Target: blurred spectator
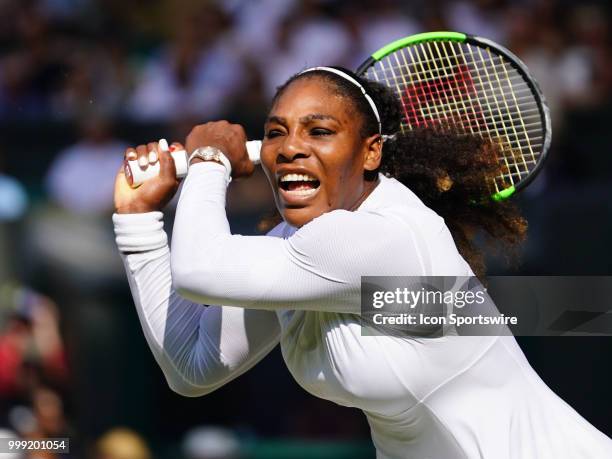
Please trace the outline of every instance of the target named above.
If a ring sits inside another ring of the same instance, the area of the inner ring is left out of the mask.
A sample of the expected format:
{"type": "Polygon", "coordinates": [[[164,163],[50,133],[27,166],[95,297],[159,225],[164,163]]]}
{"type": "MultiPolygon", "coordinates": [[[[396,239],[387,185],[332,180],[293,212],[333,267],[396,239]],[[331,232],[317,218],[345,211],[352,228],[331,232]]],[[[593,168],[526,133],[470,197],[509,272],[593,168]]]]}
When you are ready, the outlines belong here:
{"type": "Polygon", "coordinates": [[[445,2],[443,9],[446,21],[449,26],[449,30],[454,30],[475,35],[483,36],[499,43],[506,43],[506,28],[505,7],[507,2],[504,0],[475,0],[473,1],[453,1],[445,2]]]}
{"type": "Polygon", "coordinates": [[[18,180],[0,172],[0,223],[8,221],[14,221],[23,216],[27,208],[28,202],[28,198],[25,189],[18,180]]]}
{"type": "Polygon", "coordinates": [[[128,60],[123,47],[120,42],[113,39],[105,39],[104,45],[82,45],[65,55],[66,75],[57,91],[53,94],[50,101],[52,113],[58,118],[72,119],[85,116],[94,110],[100,116],[109,116],[121,112],[125,99],[128,95],[133,83],[132,73],[128,66],[128,60]]]}
{"type": "Polygon", "coordinates": [[[114,428],[106,433],[96,441],[95,450],[93,459],[151,459],[152,455],[150,450],[143,438],[135,432],[126,428],[114,428]]]}
{"type": "MultiPolygon", "coordinates": [[[[72,447],[72,453],[76,450],[74,433],[68,424],[64,411],[64,405],[60,396],[54,391],[45,387],[39,387],[32,393],[32,408],[35,420],[35,428],[28,435],[24,435],[24,438],[33,440],[40,439],[69,438],[73,442],[72,447]]],[[[69,459],[75,457],[73,454],[67,457],[67,455],[49,451],[47,452],[37,452],[35,456],[38,459],[69,459]]]]}
{"type": "Polygon", "coordinates": [[[220,427],[210,426],[200,426],[189,431],[185,436],[182,443],[183,451],[187,459],[237,459],[241,457],[240,449],[240,443],[237,437],[232,431],[220,427]]]}
{"type": "Polygon", "coordinates": [[[181,116],[197,115],[205,119],[216,116],[223,110],[225,101],[237,91],[242,83],[245,70],[239,55],[232,45],[229,33],[231,19],[215,3],[205,3],[200,5],[173,12],[173,41],[160,49],[142,66],[134,93],[129,101],[128,114],[135,119],[144,121],[159,120],[173,120],[181,116]]]}
{"type": "Polygon", "coordinates": [[[36,117],[48,114],[49,100],[60,85],[66,68],[63,57],[65,49],[60,42],[52,38],[52,26],[42,13],[37,2],[26,1],[15,3],[11,16],[13,20],[14,33],[20,40],[19,47],[11,48],[0,60],[0,115],[23,118],[36,117]]]}
{"type": "Polygon", "coordinates": [[[368,56],[382,47],[394,41],[409,35],[415,34],[423,31],[421,24],[412,17],[406,14],[398,14],[397,4],[392,0],[379,0],[370,8],[366,9],[361,12],[361,19],[358,29],[361,41],[361,49],[356,57],[359,62],[355,62],[353,67],[357,66],[368,56]]]}
{"type": "Polygon", "coordinates": [[[113,136],[109,120],[91,114],[81,125],[81,139],[60,153],[51,164],[45,183],[51,202],[56,205],[37,208],[31,217],[28,236],[28,250],[33,258],[38,261],[37,268],[41,268],[51,276],[61,276],[66,288],[91,290],[95,286],[107,287],[109,282],[116,280],[123,272],[122,264],[114,249],[114,238],[107,232],[108,218],[113,209],[113,193],[115,177],[121,165],[126,144],[113,136]]]}
{"type": "Polygon", "coordinates": [[[269,98],[274,94],[276,87],[283,83],[290,76],[310,66],[319,65],[349,65],[354,42],[346,25],[327,14],[323,3],[315,0],[307,0],[302,2],[280,26],[277,30],[269,33],[276,33],[270,49],[258,59],[262,75],[265,79],[266,92],[269,98]]]}
{"type": "Polygon", "coordinates": [[[51,165],[46,180],[47,189],[52,200],[64,209],[77,214],[104,214],[110,212],[113,204],[112,200],[115,177],[121,165],[126,144],[114,138],[109,121],[96,116],[91,116],[83,122],[81,127],[82,137],[78,142],[61,152],[51,165]]]}
{"type": "Polygon", "coordinates": [[[242,54],[254,58],[268,53],[276,47],[277,32],[282,24],[297,6],[299,0],[234,0],[221,3],[222,7],[235,18],[233,33],[234,45],[240,49],[242,54]]]}
{"type": "Polygon", "coordinates": [[[592,88],[593,76],[593,62],[592,57],[588,51],[567,41],[556,29],[542,24],[534,34],[534,40],[528,48],[520,55],[540,85],[545,95],[551,111],[552,120],[556,128],[560,128],[563,121],[563,115],[570,101],[577,102],[581,100],[585,101],[592,88]]]}
{"type": "Polygon", "coordinates": [[[50,299],[26,287],[12,284],[5,284],[0,287],[0,399],[14,399],[27,397],[35,387],[45,383],[50,383],[60,387],[64,386],[68,378],[67,360],[59,329],[59,320],[57,307],[50,299]]]}
{"type": "Polygon", "coordinates": [[[18,239],[17,235],[19,234],[18,225],[22,220],[28,208],[29,200],[26,190],[22,184],[15,178],[3,172],[4,161],[2,148],[0,150],[0,253],[3,255],[0,258],[0,284],[15,275],[17,262],[16,257],[16,247],[18,239]]]}
{"type": "Polygon", "coordinates": [[[597,107],[609,102],[612,88],[612,65],[610,57],[612,53],[612,44],[610,40],[610,26],[609,15],[603,6],[593,4],[576,6],[571,12],[568,33],[575,43],[572,47],[587,57],[590,65],[587,70],[582,70],[590,73],[592,77],[588,88],[582,88],[577,94],[572,91],[565,97],[571,107],[586,108],[597,107]]]}

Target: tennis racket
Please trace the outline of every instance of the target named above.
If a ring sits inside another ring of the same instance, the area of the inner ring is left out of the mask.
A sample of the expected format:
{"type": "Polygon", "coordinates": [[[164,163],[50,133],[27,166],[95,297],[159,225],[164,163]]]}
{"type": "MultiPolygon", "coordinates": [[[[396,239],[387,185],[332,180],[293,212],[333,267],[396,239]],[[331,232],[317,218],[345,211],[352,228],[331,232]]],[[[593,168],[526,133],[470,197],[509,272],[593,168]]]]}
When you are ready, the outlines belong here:
{"type": "Polygon", "coordinates": [[[480,136],[496,144],[502,169],[501,175],[488,179],[492,198],[496,200],[506,199],[527,186],[540,171],[549,150],[551,139],[551,122],[549,110],[541,90],[523,62],[507,49],[487,39],[455,32],[429,32],[410,36],[391,43],[372,54],[356,71],[361,77],[383,83],[394,90],[402,104],[404,115],[401,126],[403,132],[417,128],[433,128],[480,136]]]}

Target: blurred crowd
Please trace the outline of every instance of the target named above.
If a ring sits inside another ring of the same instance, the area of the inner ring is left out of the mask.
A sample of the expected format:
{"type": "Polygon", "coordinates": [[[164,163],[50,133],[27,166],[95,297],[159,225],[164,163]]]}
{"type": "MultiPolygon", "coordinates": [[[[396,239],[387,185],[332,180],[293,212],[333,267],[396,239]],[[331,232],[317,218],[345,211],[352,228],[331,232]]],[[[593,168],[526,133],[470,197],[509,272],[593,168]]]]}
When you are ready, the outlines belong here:
{"type": "MultiPolygon", "coordinates": [[[[195,123],[222,118],[242,123],[252,138],[260,136],[267,105],[276,87],[293,74],[310,65],[339,65],[354,68],[379,47],[409,34],[434,30],[455,30],[487,37],[505,46],[523,59],[541,86],[553,113],[553,147],[547,168],[521,200],[532,229],[520,274],[606,274],[612,266],[600,244],[610,244],[612,217],[609,208],[612,157],[607,153],[612,117],[612,68],[611,11],[605,1],[574,2],[569,0],[363,0],[130,0],[0,0],[0,389],[0,437],[41,438],[70,437],[75,439],[74,457],[101,459],[148,459],[153,457],[238,458],[245,436],[256,435],[368,440],[368,428],[358,414],[279,387],[292,383],[278,355],[231,386],[233,391],[207,397],[207,401],[182,401],[168,391],[144,343],[114,243],[111,222],[113,182],[126,146],[165,138],[181,141],[195,123]],[[278,387],[266,389],[259,386],[261,378],[278,381],[278,387]],[[273,413],[266,411],[266,398],[277,398],[273,413]],[[176,448],[165,456],[160,454],[172,441],[176,448]],[[579,243],[571,239],[578,231],[583,235],[579,243]],[[188,432],[189,428],[202,423],[211,424],[188,432]],[[173,420],[162,420],[164,413],[172,413],[173,420]]],[[[251,181],[233,184],[228,201],[233,231],[245,234],[254,233],[258,217],[273,209],[265,177],[258,172],[251,181]]],[[[168,212],[167,229],[172,227],[172,204],[168,212]]]]}
{"type": "Polygon", "coordinates": [[[181,118],[212,119],[226,115],[236,108],[262,110],[279,83],[306,66],[332,63],[353,68],[380,47],[397,38],[426,30],[455,30],[479,34],[509,47],[524,59],[542,85],[555,112],[561,112],[568,106],[598,104],[609,94],[612,76],[608,12],[603,9],[603,4],[557,0],[393,1],[303,0],[155,1],[81,0],[5,0],[0,3],[0,117],[9,119],[74,119],[90,113],[140,121],[171,121],[181,118]]]}

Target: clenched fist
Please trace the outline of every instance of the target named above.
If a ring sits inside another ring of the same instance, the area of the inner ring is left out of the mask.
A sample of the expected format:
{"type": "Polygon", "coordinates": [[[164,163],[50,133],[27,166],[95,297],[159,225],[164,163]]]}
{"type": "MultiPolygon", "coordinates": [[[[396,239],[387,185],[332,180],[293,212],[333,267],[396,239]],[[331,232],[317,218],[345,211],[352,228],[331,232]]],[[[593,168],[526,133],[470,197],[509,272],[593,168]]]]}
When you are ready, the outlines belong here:
{"type": "MultiPolygon", "coordinates": [[[[209,146],[217,148],[223,152],[230,162],[232,167],[232,176],[234,179],[251,176],[254,170],[254,165],[247,154],[246,143],[247,139],[244,129],[241,125],[231,124],[226,121],[217,121],[195,126],[186,138],[186,145],[187,151],[190,155],[197,148],[209,146]]],[[[199,158],[194,158],[193,163],[201,161],[199,158]]]]}
{"type": "MultiPolygon", "coordinates": [[[[122,167],[116,177],[114,193],[115,209],[117,213],[142,213],[161,210],[172,198],[178,189],[179,181],[176,177],[176,169],[170,152],[161,150],[156,141],[148,144],[126,149],[123,159],[132,161],[137,160],[139,165],[143,170],[159,161],[160,165],[160,171],[159,175],[147,180],[137,188],[130,187],[127,181],[122,167]]],[[[175,150],[184,149],[180,143],[173,143],[170,149],[175,150]]]]}

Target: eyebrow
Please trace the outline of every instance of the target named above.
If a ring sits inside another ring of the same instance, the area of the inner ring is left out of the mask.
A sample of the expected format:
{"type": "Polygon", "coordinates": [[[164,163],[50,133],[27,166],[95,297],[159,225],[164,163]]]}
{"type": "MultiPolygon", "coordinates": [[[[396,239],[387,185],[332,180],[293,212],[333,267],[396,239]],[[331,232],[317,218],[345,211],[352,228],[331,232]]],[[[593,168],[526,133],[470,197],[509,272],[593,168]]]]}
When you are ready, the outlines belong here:
{"type": "Polygon", "coordinates": [[[275,116],[270,116],[266,118],[265,123],[266,124],[271,123],[275,123],[283,125],[287,124],[286,123],[286,119],[281,117],[275,116]]]}
{"type": "Polygon", "coordinates": [[[338,120],[334,117],[330,115],[320,114],[309,114],[299,119],[300,122],[305,124],[314,120],[332,120],[338,122],[338,120]]]}
{"type": "MultiPolygon", "coordinates": [[[[299,123],[306,124],[314,120],[331,120],[339,122],[337,118],[333,117],[332,115],[320,114],[310,114],[299,118],[299,123]]],[[[271,116],[266,119],[265,123],[277,123],[282,125],[286,125],[287,123],[286,119],[282,117],[276,116],[271,116]]]]}

